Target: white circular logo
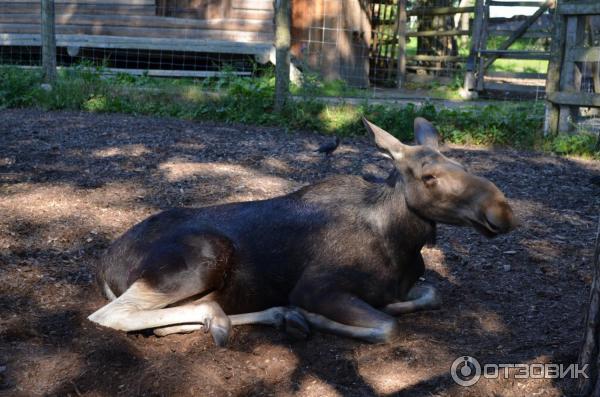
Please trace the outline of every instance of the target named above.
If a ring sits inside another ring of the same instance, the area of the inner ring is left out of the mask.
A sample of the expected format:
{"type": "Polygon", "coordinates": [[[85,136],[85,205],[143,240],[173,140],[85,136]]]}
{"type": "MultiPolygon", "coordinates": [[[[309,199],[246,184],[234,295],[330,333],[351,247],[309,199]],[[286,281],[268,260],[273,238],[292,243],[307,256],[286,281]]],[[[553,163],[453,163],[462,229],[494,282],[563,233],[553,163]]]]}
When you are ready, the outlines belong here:
{"type": "Polygon", "coordinates": [[[451,370],[451,375],[454,382],[461,386],[467,387],[476,384],[480,378],[482,373],[481,366],[477,359],[470,356],[463,356],[458,358],[452,363],[451,370]]]}

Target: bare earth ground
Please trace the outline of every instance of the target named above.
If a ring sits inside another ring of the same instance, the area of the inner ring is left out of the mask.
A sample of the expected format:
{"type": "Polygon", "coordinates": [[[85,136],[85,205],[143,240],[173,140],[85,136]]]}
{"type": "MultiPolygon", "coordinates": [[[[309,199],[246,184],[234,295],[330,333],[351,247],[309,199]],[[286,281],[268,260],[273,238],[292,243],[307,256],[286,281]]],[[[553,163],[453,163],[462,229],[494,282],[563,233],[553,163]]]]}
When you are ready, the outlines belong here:
{"type": "Polygon", "coordinates": [[[467,229],[441,226],[438,246],[424,250],[428,268],[426,278],[440,287],[445,303],[443,310],[403,316],[399,320],[406,333],[389,345],[373,345],[317,333],[309,341],[295,341],[269,327],[248,326],[235,329],[229,349],[216,348],[207,334],[198,333],[160,338],[141,333],[127,334],[99,328],[84,318],[104,302],[93,283],[93,260],[115,237],[146,216],[171,206],[195,206],[272,197],[333,174],[384,173],[389,165],[364,138],[346,139],[332,160],[325,160],[311,151],[329,138],[309,133],[286,134],[279,129],[194,123],[168,119],[28,110],[0,110],[0,395],[143,396],[233,396],[256,395],[346,396],[391,395],[416,396],[554,396],[572,394],[573,382],[542,379],[483,380],[468,389],[453,384],[449,371],[452,361],[462,355],[472,355],[484,363],[571,363],[576,361],[591,275],[590,260],[600,201],[600,187],[588,184],[589,176],[600,173],[600,164],[523,152],[463,147],[448,147],[447,154],[466,164],[473,172],[490,178],[506,192],[523,224],[520,230],[490,241],[467,229]]]}

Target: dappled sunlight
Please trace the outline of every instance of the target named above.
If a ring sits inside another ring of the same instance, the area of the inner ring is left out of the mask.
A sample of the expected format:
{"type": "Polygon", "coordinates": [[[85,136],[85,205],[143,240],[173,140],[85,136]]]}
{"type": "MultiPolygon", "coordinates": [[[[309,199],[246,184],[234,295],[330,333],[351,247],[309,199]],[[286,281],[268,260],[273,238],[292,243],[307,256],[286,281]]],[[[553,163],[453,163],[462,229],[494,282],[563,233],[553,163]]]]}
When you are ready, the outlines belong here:
{"type": "Polygon", "coordinates": [[[92,156],[99,158],[107,158],[120,156],[131,157],[137,157],[148,154],[152,151],[143,145],[136,144],[138,145],[128,145],[122,146],[97,149],[92,152],[92,156]]]}
{"type": "Polygon", "coordinates": [[[293,395],[298,396],[305,396],[309,397],[316,396],[323,396],[340,397],[344,395],[336,391],[334,387],[316,376],[308,376],[299,383],[298,390],[294,391],[293,395]]]}
{"type": "MultiPolygon", "coordinates": [[[[256,170],[241,165],[222,163],[208,163],[192,162],[186,159],[178,158],[173,158],[160,164],[159,168],[163,173],[169,182],[176,182],[190,179],[200,181],[207,178],[209,183],[215,183],[218,179],[225,180],[232,185],[235,193],[238,200],[252,199],[258,197],[274,196],[288,192],[299,185],[291,180],[264,174],[256,170]]],[[[202,189],[202,187],[197,187],[197,189],[202,189]]]]}

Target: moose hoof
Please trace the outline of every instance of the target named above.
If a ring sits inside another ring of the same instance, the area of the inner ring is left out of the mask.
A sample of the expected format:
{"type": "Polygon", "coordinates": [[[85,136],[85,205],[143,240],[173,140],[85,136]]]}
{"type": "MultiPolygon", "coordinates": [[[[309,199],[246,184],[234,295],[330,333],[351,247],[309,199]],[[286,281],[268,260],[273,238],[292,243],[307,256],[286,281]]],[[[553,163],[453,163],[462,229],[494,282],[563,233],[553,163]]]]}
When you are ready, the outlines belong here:
{"type": "Polygon", "coordinates": [[[293,338],[305,340],[310,336],[310,329],[308,324],[306,320],[302,314],[297,311],[293,310],[288,310],[285,315],[285,332],[293,338]]]}
{"type": "Polygon", "coordinates": [[[205,328],[211,335],[215,343],[219,347],[225,347],[229,339],[230,334],[231,330],[231,324],[228,318],[222,319],[214,318],[205,320],[205,328]]]}
{"type": "Polygon", "coordinates": [[[299,312],[293,309],[281,307],[277,309],[274,315],[275,323],[276,328],[287,333],[290,336],[295,339],[307,339],[310,335],[310,328],[304,316],[299,312]]]}

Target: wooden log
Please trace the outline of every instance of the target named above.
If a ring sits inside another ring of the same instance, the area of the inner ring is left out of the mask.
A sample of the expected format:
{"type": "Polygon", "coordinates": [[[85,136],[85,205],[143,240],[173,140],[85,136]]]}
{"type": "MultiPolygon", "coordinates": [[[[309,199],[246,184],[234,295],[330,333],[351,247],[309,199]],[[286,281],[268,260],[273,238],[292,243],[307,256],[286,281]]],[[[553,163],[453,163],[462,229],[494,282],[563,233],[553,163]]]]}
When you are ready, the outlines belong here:
{"type": "Polygon", "coordinates": [[[450,36],[466,36],[470,35],[470,30],[445,30],[447,31],[439,30],[430,30],[432,31],[409,32],[405,33],[407,37],[427,37],[450,36]]]}
{"type": "Polygon", "coordinates": [[[290,50],[291,48],[291,0],[275,0],[275,36],[276,58],[276,75],[275,98],[275,111],[281,113],[289,97],[291,58],[290,50]]]}
{"type": "Polygon", "coordinates": [[[55,81],[57,76],[56,69],[56,48],[55,25],[55,17],[54,0],[41,0],[41,24],[40,28],[41,32],[42,50],[42,65],[44,81],[51,84],[55,81]]]}
{"type": "Polygon", "coordinates": [[[415,8],[407,12],[407,16],[428,16],[445,15],[449,15],[465,13],[473,13],[476,7],[470,6],[467,7],[433,7],[415,8]]]}
{"type": "Polygon", "coordinates": [[[589,303],[585,321],[585,329],[583,341],[579,356],[578,363],[581,369],[588,367],[587,373],[588,377],[579,377],[578,381],[579,395],[586,396],[592,395],[597,397],[600,385],[598,374],[598,361],[599,357],[598,352],[598,340],[600,333],[600,221],[599,219],[596,235],[593,262],[593,278],[589,298],[589,303]]]}
{"type": "Polygon", "coordinates": [[[406,50],[406,38],[407,18],[407,14],[406,10],[407,0],[398,0],[397,21],[398,52],[397,79],[397,87],[402,88],[405,82],[406,76],[406,65],[407,61],[406,50]]]}
{"type": "MultiPolygon", "coordinates": [[[[545,12],[552,6],[554,5],[554,0],[547,0],[534,14],[527,18],[515,32],[505,41],[498,47],[498,50],[505,50],[509,48],[518,38],[520,38],[527,29],[545,12]]],[[[492,57],[487,59],[483,67],[485,71],[498,57],[492,57]]]]}
{"type": "Polygon", "coordinates": [[[555,104],[560,105],[566,106],[585,107],[600,107],[600,94],[591,93],[575,92],[553,92],[547,94],[547,100],[555,104]]]}

